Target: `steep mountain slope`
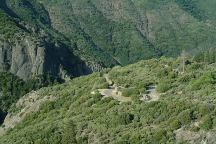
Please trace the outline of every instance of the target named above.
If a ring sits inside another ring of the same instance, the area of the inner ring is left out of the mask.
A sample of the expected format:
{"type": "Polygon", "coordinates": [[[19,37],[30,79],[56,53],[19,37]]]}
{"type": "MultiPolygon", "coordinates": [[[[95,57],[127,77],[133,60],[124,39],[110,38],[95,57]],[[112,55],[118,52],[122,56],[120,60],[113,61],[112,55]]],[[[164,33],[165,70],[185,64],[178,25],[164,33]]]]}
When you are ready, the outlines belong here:
{"type": "MultiPolygon", "coordinates": [[[[19,1],[6,0],[6,3],[9,8],[20,18],[24,21],[25,21],[38,28],[45,28],[51,35],[56,37],[56,36],[62,40],[65,40],[64,35],[59,34],[50,27],[51,23],[50,19],[50,15],[44,8],[44,6],[37,1],[35,0],[31,1],[27,0],[17,0],[19,1]]],[[[91,40],[87,40],[87,45],[79,45],[77,48],[77,43],[76,43],[72,40],[67,40],[67,43],[71,43],[69,44],[72,45],[73,52],[74,51],[78,49],[83,49],[88,50],[89,53],[88,53],[84,51],[78,54],[78,56],[82,58],[83,61],[93,70],[98,70],[102,68],[103,67],[110,67],[115,65],[119,63],[114,59],[106,52],[101,49],[89,41],[91,40]],[[84,55],[87,53],[89,55],[84,55]]],[[[76,31],[79,31],[78,27],[76,31]]],[[[87,38],[87,34],[85,37],[87,38]]],[[[77,35],[72,35],[75,36],[77,35]]]]}
{"type": "MultiPolygon", "coordinates": [[[[146,59],[163,55],[170,56],[176,56],[180,54],[182,50],[186,50],[190,53],[195,53],[200,50],[206,49],[215,48],[216,36],[214,8],[215,4],[212,0],[208,0],[204,3],[200,0],[191,1],[183,0],[165,0],[161,1],[155,0],[140,0],[136,1],[128,0],[113,0],[109,1],[103,0],[66,0],[62,1],[52,0],[41,0],[40,2],[35,0],[19,0],[15,1],[11,0],[1,0],[3,10],[9,15],[15,18],[24,24],[19,24],[18,26],[26,29],[30,34],[43,40],[49,38],[52,42],[47,45],[58,45],[67,49],[77,56],[92,70],[98,70],[104,67],[111,67],[119,64],[124,65],[135,62],[142,59],[146,59]]],[[[60,67],[57,65],[54,67],[60,67]]]]}
{"type": "Polygon", "coordinates": [[[190,52],[195,52],[201,49],[207,49],[215,46],[216,33],[215,26],[215,18],[214,10],[215,4],[213,0],[208,0],[204,2],[201,0],[190,1],[186,0],[142,0],[108,0],[66,0],[62,1],[54,0],[42,0],[41,2],[49,13],[52,27],[74,41],[79,49],[78,53],[84,53],[84,55],[90,55],[96,53],[98,48],[107,53],[121,64],[123,65],[135,62],[141,59],[147,59],[151,57],[157,57],[162,55],[171,56],[177,56],[184,49],[190,52]]]}
{"type": "Polygon", "coordinates": [[[210,0],[109,0],[0,0],[0,125],[7,114],[6,120],[0,129],[0,143],[112,143],[179,143],[183,142],[190,143],[206,142],[214,143],[216,127],[215,104],[216,82],[215,67],[216,19],[215,10],[216,2],[210,0]],[[154,59],[123,67],[116,67],[110,71],[95,73],[91,75],[74,79],[64,84],[46,87],[36,92],[24,95],[29,92],[63,79],[67,79],[83,75],[117,65],[126,65],[144,59],[155,58],[163,56],[178,56],[183,49],[190,55],[197,54],[194,59],[185,62],[185,71],[182,67],[183,59],[154,59]]]}
{"type": "Polygon", "coordinates": [[[22,0],[18,1],[0,0],[0,78],[1,82],[0,87],[0,123],[1,123],[8,111],[9,107],[25,94],[33,90],[55,83],[70,79],[72,77],[88,74],[92,72],[92,68],[86,65],[86,62],[82,61],[79,57],[74,55],[73,48],[76,47],[72,44],[60,34],[51,29],[50,25],[49,16],[43,6],[37,3],[29,3],[28,1],[22,0]],[[14,2],[15,2],[21,11],[16,10],[14,2]],[[22,17],[19,15],[22,14],[22,17]]]}
{"type": "Polygon", "coordinates": [[[42,89],[36,92],[31,93],[20,99],[16,106],[11,107],[10,113],[7,117],[7,121],[3,125],[0,130],[7,133],[1,136],[0,143],[39,143],[43,144],[74,143],[136,143],[197,143],[204,142],[212,144],[215,142],[216,117],[215,113],[216,75],[215,63],[211,63],[216,61],[216,52],[214,51],[213,61],[204,62],[204,55],[212,54],[210,52],[195,58],[186,62],[184,74],[181,63],[182,59],[170,59],[162,58],[159,60],[154,59],[137,63],[126,67],[116,67],[109,71],[94,74],[74,79],[64,84],[42,89]],[[98,92],[102,89],[111,89],[116,86],[118,93],[123,95],[120,97],[129,97],[130,101],[126,102],[107,96],[103,96],[98,92]],[[158,99],[151,101],[149,89],[156,88],[158,99]]]}
{"type": "MultiPolygon", "coordinates": [[[[64,38],[60,39],[56,39],[59,37],[51,34],[55,32],[46,30],[41,23],[30,23],[23,21],[19,17],[19,13],[8,8],[9,7],[5,8],[6,4],[1,8],[0,15],[0,26],[1,30],[0,41],[0,71],[8,71],[16,75],[25,80],[33,78],[34,76],[50,74],[54,77],[59,77],[64,79],[67,76],[77,76],[89,73],[91,71],[86,67],[84,62],[74,55],[72,51],[73,46],[66,43],[67,42],[64,38]],[[15,14],[17,15],[11,18],[15,14]]],[[[45,18],[35,15],[43,20],[46,19],[46,15],[45,18]]],[[[30,14],[30,12],[24,12],[26,14],[30,14]]]]}

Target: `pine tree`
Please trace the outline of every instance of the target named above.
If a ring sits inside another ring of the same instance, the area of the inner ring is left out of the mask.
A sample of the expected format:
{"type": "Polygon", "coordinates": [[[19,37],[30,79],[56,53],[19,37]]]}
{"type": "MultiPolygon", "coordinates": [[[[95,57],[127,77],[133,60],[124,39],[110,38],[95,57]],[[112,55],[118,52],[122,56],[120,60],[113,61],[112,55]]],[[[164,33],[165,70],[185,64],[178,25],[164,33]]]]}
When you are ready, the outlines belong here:
{"type": "Polygon", "coordinates": [[[205,52],[204,55],[204,60],[205,68],[207,68],[207,65],[209,61],[209,57],[208,52],[205,52]]]}
{"type": "Polygon", "coordinates": [[[182,73],[185,73],[185,67],[186,59],[186,55],[187,55],[185,50],[183,50],[181,54],[182,66],[182,73]]]}
{"type": "Polygon", "coordinates": [[[209,51],[209,63],[215,63],[215,51],[212,47],[209,51]]]}
{"type": "Polygon", "coordinates": [[[69,120],[65,122],[64,130],[63,135],[62,143],[65,144],[77,144],[76,135],[76,126],[72,120],[69,120]]]}

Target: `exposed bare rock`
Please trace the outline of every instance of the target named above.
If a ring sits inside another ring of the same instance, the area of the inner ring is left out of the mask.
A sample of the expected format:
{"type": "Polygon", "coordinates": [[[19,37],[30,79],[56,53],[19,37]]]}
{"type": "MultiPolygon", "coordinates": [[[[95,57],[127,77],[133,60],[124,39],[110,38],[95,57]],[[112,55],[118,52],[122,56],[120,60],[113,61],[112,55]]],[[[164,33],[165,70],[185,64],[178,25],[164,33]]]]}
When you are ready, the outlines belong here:
{"type": "Polygon", "coordinates": [[[89,73],[92,71],[86,67],[84,62],[83,62],[77,57],[64,45],[60,43],[58,44],[41,40],[28,36],[20,38],[20,40],[16,39],[12,40],[15,42],[10,42],[7,40],[0,40],[0,71],[9,71],[14,74],[25,80],[26,80],[38,75],[49,74],[56,77],[60,77],[64,78],[66,74],[68,77],[73,76],[77,76],[89,73]],[[64,69],[64,74],[63,72],[64,69]]]}
{"type": "Polygon", "coordinates": [[[42,97],[38,94],[39,93],[34,91],[30,93],[21,98],[16,104],[16,108],[19,110],[18,112],[10,113],[7,115],[2,126],[1,128],[0,126],[0,136],[4,134],[9,130],[13,128],[25,118],[27,114],[38,111],[39,108],[41,104],[47,101],[54,101],[56,98],[53,96],[48,96],[42,97]]]}

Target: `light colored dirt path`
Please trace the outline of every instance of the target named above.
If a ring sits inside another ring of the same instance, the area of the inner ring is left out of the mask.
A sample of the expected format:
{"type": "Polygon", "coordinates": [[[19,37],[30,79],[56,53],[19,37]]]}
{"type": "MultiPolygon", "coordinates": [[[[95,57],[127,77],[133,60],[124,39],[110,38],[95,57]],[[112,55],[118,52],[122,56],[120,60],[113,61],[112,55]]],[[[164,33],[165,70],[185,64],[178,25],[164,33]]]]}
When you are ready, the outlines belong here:
{"type": "MultiPolygon", "coordinates": [[[[104,74],[104,77],[109,85],[109,88],[107,89],[98,89],[99,93],[103,96],[104,96],[104,98],[108,97],[112,97],[114,99],[119,101],[120,102],[131,102],[132,100],[132,98],[130,97],[126,97],[122,96],[122,92],[118,90],[122,88],[114,84],[114,83],[110,78],[109,80],[109,76],[108,74],[104,74]]],[[[147,94],[143,94],[141,98],[139,99],[142,101],[150,102],[154,101],[158,101],[160,97],[158,93],[156,91],[156,86],[152,85],[147,87],[147,94]]],[[[95,94],[95,92],[90,92],[93,94],[95,94]]]]}
{"type": "Polygon", "coordinates": [[[142,98],[140,100],[149,102],[154,101],[158,101],[160,97],[159,95],[156,91],[156,86],[149,86],[147,89],[147,94],[144,94],[142,98]]]}
{"type": "Polygon", "coordinates": [[[123,94],[119,91],[114,89],[99,89],[99,92],[102,96],[107,97],[111,97],[116,100],[120,102],[129,102],[133,100],[129,97],[125,97],[121,95],[123,94]]]}
{"type": "Polygon", "coordinates": [[[126,97],[122,96],[122,92],[118,90],[118,86],[114,85],[113,81],[109,79],[109,78],[108,74],[104,74],[104,77],[109,85],[109,88],[107,89],[100,89],[98,90],[101,95],[105,97],[111,97],[116,100],[120,102],[129,102],[133,100],[129,97],[126,97]]]}

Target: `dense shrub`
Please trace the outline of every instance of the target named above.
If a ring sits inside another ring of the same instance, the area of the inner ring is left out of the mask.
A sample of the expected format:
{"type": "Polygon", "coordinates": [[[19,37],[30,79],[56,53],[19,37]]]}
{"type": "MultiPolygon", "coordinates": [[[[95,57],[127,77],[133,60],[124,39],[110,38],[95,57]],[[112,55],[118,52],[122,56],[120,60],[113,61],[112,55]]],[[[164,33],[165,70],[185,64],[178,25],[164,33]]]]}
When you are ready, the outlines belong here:
{"type": "Polygon", "coordinates": [[[20,30],[16,25],[15,21],[9,17],[0,9],[0,33],[1,33],[3,37],[8,38],[9,38],[13,37],[15,33],[19,32],[20,30]]]}
{"type": "Polygon", "coordinates": [[[192,74],[184,74],[183,76],[179,78],[179,81],[182,82],[190,82],[191,80],[192,79],[196,77],[192,74]]]}
{"type": "Polygon", "coordinates": [[[131,123],[134,119],[134,115],[129,113],[122,113],[118,114],[115,120],[117,125],[120,125],[118,124],[123,125],[127,125],[131,123]]]}
{"type": "Polygon", "coordinates": [[[213,125],[212,125],[215,130],[216,126],[216,118],[215,116],[212,120],[213,125]]]}
{"type": "Polygon", "coordinates": [[[123,89],[122,94],[123,96],[130,97],[138,97],[139,95],[140,94],[138,89],[134,88],[125,88],[127,89],[123,89]]]}
{"type": "Polygon", "coordinates": [[[192,80],[190,83],[190,86],[191,90],[198,90],[206,87],[207,86],[214,84],[215,84],[216,80],[215,74],[210,72],[208,73],[203,74],[200,78],[192,80]]]}
{"type": "MultiPolygon", "coordinates": [[[[215,103],[213,99],[215,94],[214,84],[210,84],[211,93],[204,92],[207,88],[196,91],[188,90],[188,85],[193,81],[199,80],[206,74],[209,69],[215,69],[215,64],[210,65],[208,70],[204,69],[192,70],[188,69],[189,65],[186,66],[187,72],[183,74],[180,74],[175,77],[171,78],[167,75],[162,80],[157,77],[157,69],[161,67],[160,62],[153,60],[149,60],[153,66],[149,66],[148,62],[144,61],[127,67],[121,67],[111,70],[113,74],[112,79],[117,86],[128,85],[127,89],[121,88],[119,89],[129,91],[128,97],[138,93],[143,89],[149,85],[154,85],[168,81],[171,86],[157,101],[147,102],[138,100],[138,102],[133,99],[132,102],[125,103],[112,98],[113,97],[105,98],[98,93],[94,95],[90,94],[97,85],[103,82],[102,74],[95,73],[91,75],[74,79],[64,84],[45,88],[39,91],[42,95],[40,96],[51,95],[56,96],[57,100],[50,102],[46,102],[41,105],[39,111],[27,115],[25,119],[7,134],[0,139],[0,143],[11,143],[15,141],[22,143],[29,143],[33,142],[42,143],[56,143],[70,142],[87,144],[96,142],[101,143],[176,143],[175,130],[182,128],[186,131],[198,132],[201,128],[203,135],[211,133],[216,124],[215,115],[215,103]],[[186,80],[179,80],[185,76],[186,80]],[[198,122],[198,126],[193,123],[198,122]],[[123,70],[123,75],[120,74],[123,70]]],[[[167,63],[164,59],[163,63],[167,63]]]]}
{"type": "Polygon", "coordinates": [[[206,116],[202,118],[200,127],[205,130],[209,130],[212,129],[213,125],[212,117],[210,115],[206,115],[206,116]]]}
{"type": "Polygon", "coordinates": [[[159,142],[160,141],[163,139],[166,139],[166,130],[160,129],[153,135],[155,136],[153,136],[155,140],[159,142]]]}
{"type": "Polygon", "coordinates": [[[76,135],[76,126],[72,120],[67,120],[64,125],[65,125],[64,128],[62,142],[64,144],[77,144],[76,135]]]}
{"type": "Polygon", "coordinates": [[[178,119],[181,124],[181,125],[185,125],[190,123],[192,119],[191,111],[189,110],[184,110],[186,111],[182,111],[178,116],[178,119]]]}
{"type": "Polygon", "coordinates": [[[160,82],[159,83],[157,86],[157,91],[160,93],[164,93],[168,91],[172,86],[171,81],[169,80],[164,80],[160,82]]]}
{"type": "Polygon", "coordinates": [[[216,62],[216,50],[214,49],[208,49],[210,50],[206,50],[202,52],[200,52],[194,56],[193,61],[195,61],[200,63],[203,62],[201,63],[211,64],[216,62]]]}
{"type": "Polygon", "coordinates": [[[104,89],[108,88],[109,85],[105,79],[106,78],[100,77],[99,80],[98,78],[94,84],[93,88],[94,90],[99,89],[104,89]]]}
{"type": "Polygon", "coordinates": [[[180,128],[181,128],[181,124],[178,119],[174,119],[170,124],[170,126],[172,130],[176,130],[180,128]]]}
{"type": "Polygon", "coordinates": [[[12,74],[8,73],[4,72],[6,73],[0,73],[0,82],[1,80],[0,86],[0,90],[1,94],[0,99],[0,110],[7,111],[13,103],[15,103],[19,98],[23,96],[29,92],[33,90],[36,90],[42,87],[54,84],[55,83],[59,83],[52,77],[47,75],[41,76],[36,77],[30,80],[24,81],[16,76],[12,74]]]}

